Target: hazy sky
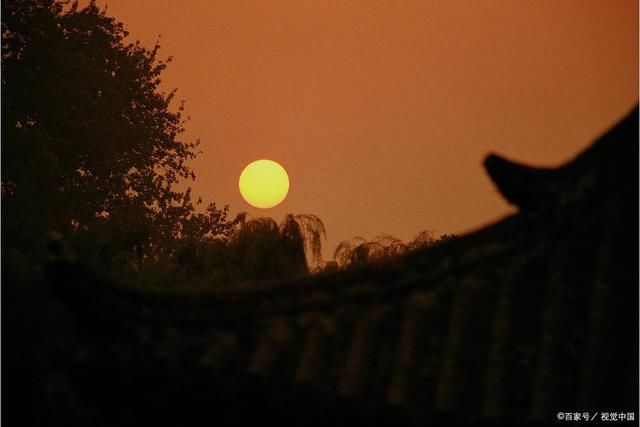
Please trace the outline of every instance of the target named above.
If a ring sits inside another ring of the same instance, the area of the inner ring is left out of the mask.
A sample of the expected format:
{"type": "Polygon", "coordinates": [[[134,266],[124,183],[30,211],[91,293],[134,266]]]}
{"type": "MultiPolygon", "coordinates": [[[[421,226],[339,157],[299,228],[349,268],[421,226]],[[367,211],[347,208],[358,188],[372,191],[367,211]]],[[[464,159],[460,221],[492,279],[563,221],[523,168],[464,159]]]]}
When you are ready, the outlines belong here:
{"type": "Polygon", "coordinates": [[[167,90],[176,87],[190,117],[187,138],[200,138],[202,154],[192,164],[198,178],[191,186],[207,202],[231,205],[232,216],[242,211],[279,220],[287,213],[316,213],[324,222],[328,231],[327,256],[339,241],[360,235],[368,239],[385,232],[406,240],[427,228],[442,233],[464,233],[499,218],[512,210],[497,193],[480,164],[489,151],[535,165],[556,166],[574,156],[638,101],[638,6],[636,0],[524,1],[507,0],[467,1],[296,1],[98,0],[98,5],[109,4],[108,13],[124,23],[131,37],[151,47],[160,34],[161,56],[174,56],[162,83],[167,90]],[[238,193],[238,177],[245,165],[262,157],[280,162],[288,171],[292,185],[287,199],[277,208],[262,210],[247,205],[238,193]]]}

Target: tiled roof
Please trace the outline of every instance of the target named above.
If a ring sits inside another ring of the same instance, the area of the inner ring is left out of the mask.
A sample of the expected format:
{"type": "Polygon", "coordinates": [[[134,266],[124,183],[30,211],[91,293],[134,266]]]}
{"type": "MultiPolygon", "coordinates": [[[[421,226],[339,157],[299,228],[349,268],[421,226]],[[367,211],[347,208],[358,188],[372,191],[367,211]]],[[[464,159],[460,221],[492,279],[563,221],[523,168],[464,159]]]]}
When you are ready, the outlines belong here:
{"type": "Polygon", "coordinates": [[[557,169],[538,169],[515,164],[493,155],[484,164],[503,196],[519,208],[517,213],[478,231],[384,264],[283,283],[264,284],[203,295],[155,295],[125,290],[98,281],[79,266],[63,262],[50,265],[53,288],[77,318],[79,334],[69,374],[83,402],[77,416],[113,420],[111,425],[149,415],[144,405],[179,405],[187,400],[192,415],[208,407],[222,424],[245,419],[255,410],[267,417],[277,416],[286,424],[305,425],[341,421],[377,423],[490,423],[556,423],[557,412],[634,411],[638,418],[638,109],[633,112],[571,162],[557,169]],[[137,397],[104,410],[108,397],[93,391],[98,377],[107,388],[131,387],[137,397]]]}

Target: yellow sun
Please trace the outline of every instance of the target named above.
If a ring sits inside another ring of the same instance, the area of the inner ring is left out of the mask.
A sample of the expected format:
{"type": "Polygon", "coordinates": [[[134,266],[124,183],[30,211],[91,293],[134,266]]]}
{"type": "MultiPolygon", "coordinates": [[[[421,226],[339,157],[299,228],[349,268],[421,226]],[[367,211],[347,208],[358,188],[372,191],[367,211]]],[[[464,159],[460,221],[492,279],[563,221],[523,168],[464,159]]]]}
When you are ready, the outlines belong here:
{"type": "Polygon", "coordinates": [[[240,192],[244,199],[252,206],[265,209],[274,207],[281,203],[285,198],[289,189],[289,179],[286,171],[281,165],[271,160],[261,159],[253,162],[246,166],[242,172],[239,179],[239,186],[240,192]]]}

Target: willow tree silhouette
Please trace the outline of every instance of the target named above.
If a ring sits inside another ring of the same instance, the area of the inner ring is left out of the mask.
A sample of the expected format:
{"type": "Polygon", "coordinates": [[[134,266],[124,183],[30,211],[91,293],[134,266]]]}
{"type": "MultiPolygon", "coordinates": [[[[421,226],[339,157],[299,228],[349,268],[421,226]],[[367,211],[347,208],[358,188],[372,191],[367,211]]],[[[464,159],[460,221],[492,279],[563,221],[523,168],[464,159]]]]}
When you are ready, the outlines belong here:
{"type": "Polygon", "coordinates": [[[231,263],[237,267],[236,276],[238,281],[271,279],[305,274],[312,270],[320,268],[322,261],[321,253],[322,245],[322,240],[327,234],[323,223],[317,216],[310,214],[288,214],[279,225],[273,218],[264,217],[256,218],[242,223],[236,233],[232,235],[229,242],[231,263]]]}
{"type": "Polygon", "coordinates": [[[425,230],[418,233],[412,241],[406,243],[394,236],[387,234],[382,234],[369,241],[359,236],[351,239],[340,242],[334,251],[334,263],[337,268],[343,269],[388,261],[410,252],[422,249],[456,237],[455,235],[442,235],[437,237],[433,231],[429,230],[425,230]]]}

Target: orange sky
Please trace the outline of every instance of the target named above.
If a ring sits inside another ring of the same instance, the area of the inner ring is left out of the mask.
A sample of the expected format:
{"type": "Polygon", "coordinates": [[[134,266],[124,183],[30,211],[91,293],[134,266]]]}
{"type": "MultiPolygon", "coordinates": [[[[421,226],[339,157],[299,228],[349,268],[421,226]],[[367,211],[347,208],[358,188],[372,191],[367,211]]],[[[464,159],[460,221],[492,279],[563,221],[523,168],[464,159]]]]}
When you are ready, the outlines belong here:
{"type": "Polygon", "coordinates": [[[480,166],[485,155],[491,151],[536,165],[555,166],[569,159],[632,107],[638,98],[638,1],[526,1],[500,0],[474,1],[312,1],[98,0],[98,5],[109,4],[108,13],[124,22],[132,37],[151,47],[160,34],[161,55],[175,57],[163,77],[164,88],[178,87],[178,98],[186,100],[188,137],[201,139],[202,154],[192,164],[198,178],[191,186],[205,201],[231,205],[232,216],[241,211],[280,220],[287,213],[314,213],[324,221],[329,236],[324,256],[328,256],[339,241],[360,235],[368,239],[385,232],[406,240],[427,228],[442,233],[460,233],[474,229],[511,211],[480,166]],[[252,208],[240,197],[237,182],[244,165],[258,158],[274,159],[287,169],[292,183],[289,196],[280,206],[267,210],[252,208]]]}

